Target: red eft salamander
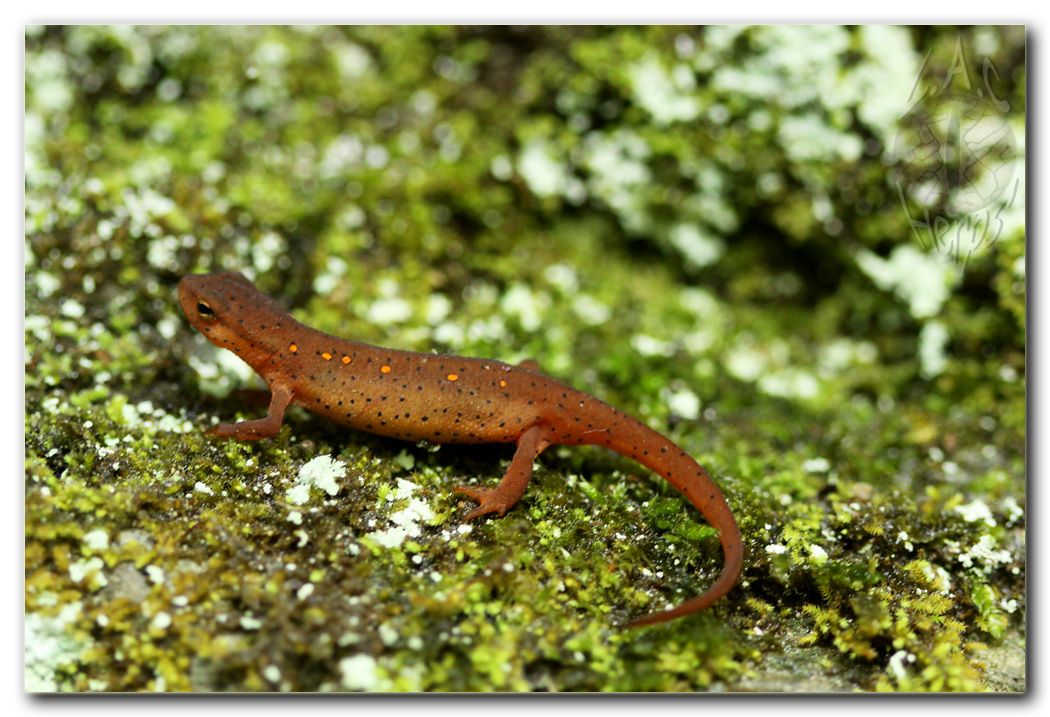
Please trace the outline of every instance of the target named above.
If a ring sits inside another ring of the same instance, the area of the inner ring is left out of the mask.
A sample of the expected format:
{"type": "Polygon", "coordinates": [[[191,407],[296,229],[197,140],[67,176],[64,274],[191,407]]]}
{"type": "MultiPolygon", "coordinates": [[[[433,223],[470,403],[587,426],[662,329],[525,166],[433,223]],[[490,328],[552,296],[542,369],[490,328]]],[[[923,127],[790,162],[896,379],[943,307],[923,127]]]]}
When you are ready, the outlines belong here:
{"type": "Polygon", "coordinates": [[[718,531],[724,555],[724,568],[709,590],[676,607],[634,620],[632,626],[658,623],[701,610],[730,592],[741,570],[743,558],[741,532],[721,492],[703,468],[670,440],[611,406],[539,372],[530,363],[517,366],[491,360],[393,350],[333,337],[300,323],[238,272],[185,276],[178,285],[180,306],[192,325],[216,346],[232,351],[249,364],[268,384],[271,396],[266,418],[214,426],[207,433],[246,441],[276,436],[291,402],[352,428],[398,439],[439,443],[517,443],[511,463],[496,489],[461,486],[454,490],[480,503],[464,520],[492,513],[502,515],[519,501],[530,479],[534,460],[548,445],[601,445],[632,459],[659,474],[684,495],[718,531]]]}

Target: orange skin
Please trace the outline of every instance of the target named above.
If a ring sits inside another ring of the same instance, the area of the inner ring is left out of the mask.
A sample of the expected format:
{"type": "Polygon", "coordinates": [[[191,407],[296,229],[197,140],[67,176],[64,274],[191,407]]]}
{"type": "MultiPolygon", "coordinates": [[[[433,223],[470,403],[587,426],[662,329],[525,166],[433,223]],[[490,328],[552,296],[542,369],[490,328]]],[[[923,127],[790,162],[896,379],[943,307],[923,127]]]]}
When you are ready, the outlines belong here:
{"type": "Polygon", "coordinates": [[[350,428],[393,438],[438,443],[517,443],[516,451],[505,475],[494,490],[461,485],[454,490],[480,503],[464,520],[494,513],[502,515],[519,501],[530,479],[534,460],[548,445],[603,445],[653,470],[679,490],[718,532],[725,557],[722,573],[708,590],[672,609],[654,613],[631,622],[631,627],[661,622],[706,608],[731,590],[741,571],[743,556],[741,533],[723,495],[704,469],[670,440],[611,406],[539,372],[530,362],[516,366],[491,360],[393,350],[334,337],[301,324],[237,272],[185,276],[178,285],[179,304],[192,325],[216,345],[234,352],[254,369],[270,386],[270,404],[266,418],[212,427],[208,434],[248,441],[277,435],[289,404],[295,403],[350,428]]]}

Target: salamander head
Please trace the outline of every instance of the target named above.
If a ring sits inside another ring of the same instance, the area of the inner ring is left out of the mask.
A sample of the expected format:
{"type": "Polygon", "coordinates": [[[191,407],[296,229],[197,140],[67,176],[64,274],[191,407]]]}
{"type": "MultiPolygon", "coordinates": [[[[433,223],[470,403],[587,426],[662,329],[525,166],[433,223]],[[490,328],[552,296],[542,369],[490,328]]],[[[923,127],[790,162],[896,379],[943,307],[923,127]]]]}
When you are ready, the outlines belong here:
{"type": "Polygon", "coordinates": [[[255,356],[250,355],[266,348],[269,330],[283,320],[287,326],[293,322],[282,307],[261,292],[242,274],[235,272],[223,272],[211,274],[186,276],[178,284],[178,295],[180,306],[191,324],[215,345],[232,350],[250,363],[255,356]]]}

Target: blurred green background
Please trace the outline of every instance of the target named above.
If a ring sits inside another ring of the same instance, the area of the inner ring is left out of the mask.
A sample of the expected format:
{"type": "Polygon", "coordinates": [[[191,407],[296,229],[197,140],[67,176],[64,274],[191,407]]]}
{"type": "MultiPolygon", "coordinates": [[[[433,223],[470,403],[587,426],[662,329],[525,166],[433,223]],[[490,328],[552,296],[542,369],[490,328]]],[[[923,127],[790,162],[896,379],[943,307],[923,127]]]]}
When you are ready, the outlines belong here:
{"type": "Polygon", "coordinates": [[[117,27],[27,28],[25,62],[26,688],[42,690],[1022,690],[1025,686],[1025,35],[1023,27],[117,27]],[[715,533],[665,485],[631,462],[592,448],[548,451],[523,502],[504,518],[459,528],[466,504],[450,490],[465,479],[495,481],[506,449],[414,446],[352,433],[295,410],[278,438],[250,445],[205,440],[200,432],[214,421],[260,415],[235,389],[257,384],[243,365],[198,337],[179,315],[173,287],[185,273],[240,270],[305,322],[337,335],[408,349],[538,361],[546,371],[608,401],[668,435],[710,469],[739,517],[748,551],[742,584],[712,610],[664,626],[624,632],[625,620],[703,591],[721,565],[715,533]],[[303,465],[332,455],[337,494],[304,478],[303,465]]]}

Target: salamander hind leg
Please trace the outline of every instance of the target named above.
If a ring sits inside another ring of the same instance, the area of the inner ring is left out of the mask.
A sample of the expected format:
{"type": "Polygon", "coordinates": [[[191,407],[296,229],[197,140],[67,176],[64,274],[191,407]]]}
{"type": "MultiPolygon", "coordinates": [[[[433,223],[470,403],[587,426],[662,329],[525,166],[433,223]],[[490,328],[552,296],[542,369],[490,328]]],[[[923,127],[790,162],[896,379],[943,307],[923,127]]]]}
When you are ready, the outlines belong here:
{"type": "Polygon", "coordinates": [[[256,440],[275,436],[279,431],[283,422],[285,411],[292,399],[292,391],[289,387],[278,385],[272,386],[268,412],[266,418],[235,423],[223,423],[206,430],[206,435],[243,440],[256,440]]]}
{"type": "Polygon", "coordinates": [[[489,513],[496,513],[501,516],[518,502],[524,493],[532,474],[534,459],[549,445],[547,428],[542,426],[534,426],[523,433],[517,442],[517,448],[510,465],[497,487],[492,489],[469,486],[456,486],[455,492],[466,496],[478,502],[479,506],[465,516],[464,523],[489,513]]]}

